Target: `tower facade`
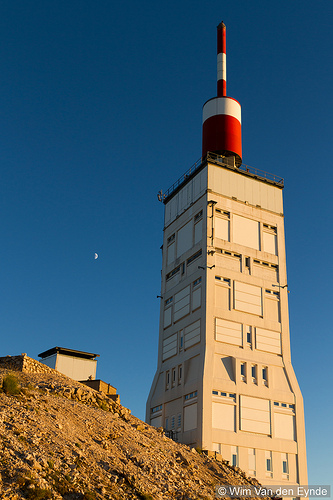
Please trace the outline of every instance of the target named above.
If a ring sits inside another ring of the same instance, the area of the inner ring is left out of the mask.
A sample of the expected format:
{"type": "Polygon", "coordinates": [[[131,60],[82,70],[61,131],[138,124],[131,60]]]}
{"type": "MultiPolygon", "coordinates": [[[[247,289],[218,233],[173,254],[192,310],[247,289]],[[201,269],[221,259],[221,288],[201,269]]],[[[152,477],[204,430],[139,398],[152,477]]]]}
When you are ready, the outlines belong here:
{"type": "Polygon", "coordinates": [[[282,194],[284,184],[282,178],[242,165],[241,136],[241,112],[239,103],[226,95],[225,25],[221,23],[218,28],[218,95],[203,106],[203,157],[161,197],[165,206],[158,361],[157,369],[147,402],[146,422],[164,429],[181,442],[220,454],[233,465],[238,466],[264,484],[307,484],[307,476],[303,400],[291,362],[283,205],[282,194]]]}

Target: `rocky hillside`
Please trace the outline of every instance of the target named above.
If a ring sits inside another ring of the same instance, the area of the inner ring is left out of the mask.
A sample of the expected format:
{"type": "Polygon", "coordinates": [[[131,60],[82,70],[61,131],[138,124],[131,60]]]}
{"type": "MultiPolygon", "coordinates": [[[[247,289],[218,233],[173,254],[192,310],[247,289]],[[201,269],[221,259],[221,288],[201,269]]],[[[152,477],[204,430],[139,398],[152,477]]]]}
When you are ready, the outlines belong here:
{"type": "Polygon", "coordinates": [[[156,500],[179,499],[214,499],[216,484],[259,484],[254,480],[250,479],[239,469],[201,454],[187,446],[178,444],[165,437],[162,431],[149,426],[131,415],[130,411],[99,393],[57,373],[30,374],[0,368],[0,495],[1,499],[101,499],[152,499],[156,500]]]}

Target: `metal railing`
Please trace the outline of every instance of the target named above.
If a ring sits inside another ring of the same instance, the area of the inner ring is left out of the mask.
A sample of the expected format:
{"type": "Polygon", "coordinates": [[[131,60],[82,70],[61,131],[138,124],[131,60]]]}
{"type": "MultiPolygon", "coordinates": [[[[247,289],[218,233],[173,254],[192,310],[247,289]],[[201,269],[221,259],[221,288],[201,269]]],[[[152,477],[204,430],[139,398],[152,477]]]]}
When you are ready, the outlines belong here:
{"type": "Polygon", "coordinates": [[[166,199],[177,189],[191,177],[198,170],[208,161],[222,165],[232,170],[242,172],[249,175],[254,178],[262,179],[282,187],[284,186],[284,179],[268,172],[243,164],[242,163],[239,167],[235,166],[233,157],[227,157],[210,152],[208,152],[206,156],[200,158],[180,177],[169,188],[165,193],[160,192],[160,201],[164,201],[166,199]]]}
{"type": "Polygon", "coordinates": [[[178,431],[172,430],[168,430],[164,429],[164,432],[165,436],[171,439],[176,442],[178,442],[178,431]]]}

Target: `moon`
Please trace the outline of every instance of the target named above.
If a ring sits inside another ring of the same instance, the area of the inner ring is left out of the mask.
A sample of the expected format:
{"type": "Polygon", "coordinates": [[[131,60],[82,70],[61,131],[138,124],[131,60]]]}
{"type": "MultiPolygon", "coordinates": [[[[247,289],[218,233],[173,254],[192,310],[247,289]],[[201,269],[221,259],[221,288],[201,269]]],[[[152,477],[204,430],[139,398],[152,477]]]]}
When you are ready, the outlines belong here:
{"type": "Polygon", "coordinates": [[[95,261],[98,257],[98,255],[96,252],[94,255],[94,256],[95,261]]]}

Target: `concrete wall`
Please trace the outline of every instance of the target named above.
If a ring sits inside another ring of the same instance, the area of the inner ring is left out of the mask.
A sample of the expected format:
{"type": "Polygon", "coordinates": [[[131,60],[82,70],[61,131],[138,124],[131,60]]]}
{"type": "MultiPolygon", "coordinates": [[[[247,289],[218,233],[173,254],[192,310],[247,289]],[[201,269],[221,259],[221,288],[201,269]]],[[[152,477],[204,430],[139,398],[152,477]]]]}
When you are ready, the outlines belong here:
{"type": "Polygon", "coordinates": [[[179,441],[209,450],[222,452],[223,458],[235,463],[264,484],[278,484],[284,481],[307,484],[304,418],[302,398],[291,363],[290,350],[288,302],[286,266],[282,188],[258,179],[209,163],[198,175],[166,204],[163,250],[158,365],[147,403],[146,421],[178,432],[179,441]],[[283,463],[287,461],[288,473],[283,472],[283,463]]]}

